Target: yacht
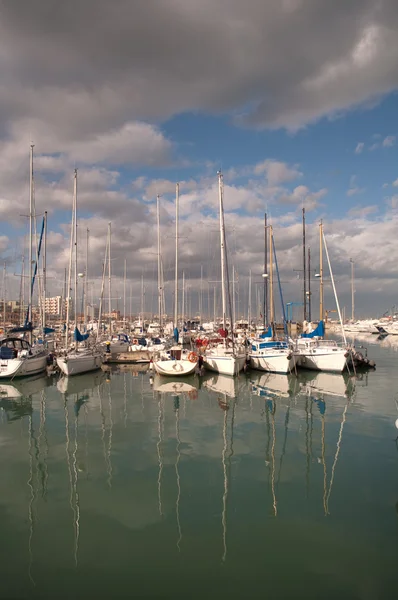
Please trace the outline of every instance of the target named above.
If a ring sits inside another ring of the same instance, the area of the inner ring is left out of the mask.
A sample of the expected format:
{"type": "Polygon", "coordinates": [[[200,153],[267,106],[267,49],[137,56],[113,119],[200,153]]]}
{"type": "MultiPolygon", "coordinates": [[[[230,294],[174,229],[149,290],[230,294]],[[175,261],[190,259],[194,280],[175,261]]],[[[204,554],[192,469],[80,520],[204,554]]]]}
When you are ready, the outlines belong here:
{"type": "Polygon", "coordinates": [[[296,363],[296,356],[290,344],[284,341],[261,339],[253,339],[249,351],[250,366],[254,369],[278,373],[290,373],[294,370],[296,363]]]}
{"type": "Polygon", "coordinates": [[[37,374],[45,371],[47,366],[47,351],[43,344],[31,345],[27,340],[16,337],[6,337],[0,341],[0,378],[6,378],[23,377],[37,374]]]}

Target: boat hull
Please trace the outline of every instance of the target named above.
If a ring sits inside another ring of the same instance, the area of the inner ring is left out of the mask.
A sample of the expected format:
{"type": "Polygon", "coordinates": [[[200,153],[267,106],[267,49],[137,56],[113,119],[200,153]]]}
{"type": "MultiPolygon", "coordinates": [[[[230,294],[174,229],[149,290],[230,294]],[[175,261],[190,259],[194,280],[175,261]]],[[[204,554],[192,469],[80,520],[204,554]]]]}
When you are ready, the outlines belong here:
{"type": "Polygon", "coordinates": [[[343,349],[338,349],[332,352],[325,352],[320,349],[308,352],[300,351],[296,353],[297,365],[301,368],[329,372],[341,372],[345,369],[347,360],[346,351],[343,349]]]}
{"type": "Polygon", "coordinates": [[[153,361],[153,367],[157,374],[164,376],[186,376],[194,373],[197,365],[197,361],[193,362],[184,359],[178,360],[168,359],[170,360],[157,360],[153,361]]]}
{"type": "Polygon", "coordinates": [[[250,365],[253,369],[277,373],[290,373],[294,370],[296,362],[296,358],[292,351],[288,350],[284,351],[278,351],[273,353],[258,355],[254,354],[250,354],[250,365]]]}
{"type": "Polygon", "coordinates": [[[224,375],[234,376],[239,374],[240,370],[241,372],[244,367],[246,362],[246,355],[236,356],[231,355],[229,356],[206,355],[204,358],[204,364],[205,368],[211,371],[224,375]]]}
{"type": "Polygon", "coordinates": [[[27,357],[10,359],[6,360],[0,359],[0,379],[5,379],[19,377],[27,377],[38,374],[45,371],[47,366],[47,354],[45,353],[36,356],[27,357]]]}
{"type": "Polygon", "coordinates": [[[94,371],[101,368],[103,361],[103,356],[101,353],[87,354],[78,354],[71,354],[65,357],[57,357],[57,364],[62,373],[67,376],[71,376],[94,371]]]}

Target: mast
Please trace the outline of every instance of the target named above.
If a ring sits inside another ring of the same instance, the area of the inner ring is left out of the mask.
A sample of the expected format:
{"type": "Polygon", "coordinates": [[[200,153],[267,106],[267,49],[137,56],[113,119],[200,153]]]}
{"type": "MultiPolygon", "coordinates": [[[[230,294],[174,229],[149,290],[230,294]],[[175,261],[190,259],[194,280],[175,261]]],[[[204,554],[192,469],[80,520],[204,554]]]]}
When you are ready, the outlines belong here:
{"type": "Polygon", "coordinates": [[[42,320],[43,332],[43,336],[45,335],[44,333],[46,325],[46,269],[47,237],[47,211],[45,211],[44,216],[44,236],[43,259],[43,316],[42,320]]]}
{"type": "Polygon", "coordinates": [[[354,323],[355,317],[355,297],[354,276],[354,261],[351,257],[350,259],[351,267],[351,295],[352,311],[351,318],[354,323]]]}
{"type": "MultiPolygon", "coordinates": [[[[232,307],[233,323],[235,326],[236,320],[236,306],[235,287],[235,267],[233,264],[232,271],[232,307]]],[[[231,326],[232,328],[232,323],[231,326]]]]}
{"type": "MultiPolygon", "coordinates": [[[[84,301],[84,324],[87,325],[88,319],[87,311],[88,305],[88,298],[89,288],[88,273],[89,251],[89,230],[87,227],[86,232],[86,256],[85,275],[84,282],[85,286],[84,301]]],[[[92,313],[92,314],[94,318],[94,313],[92,313]]]]}
{"type": "Polygon", "coordinates": [[[26,256],[22,255],[22,265],[21,280],[21,284],[20,305],[20,320],[21,326],[23,323],[23,317],[25,313],[25,257],[26,256]]]}
{"type": "MultiPolygon", "coordinates": [[[[77,259],[77,169],[75,169],[74,174],[74,246],[75,250],[74,265],[74,308],[75,326],[75,330],[78,326],[78,316],[77,307],[78,293],[77,284],[78,280],[77,259]]],[[[78,344],[77,339],[75,345],[75,350],[77,351],[78,344]]]]}
{"type": "Polygon", "coordinates": [[[201,274],[200,287],[199,306],[199,310],[200,324],[202,324],[203,301],[203,265],[201,265],[201,274]]]}
{"type": "Polygon", "coordinates": [[[158,193],[157,198],[157,243],[158,265],[158,305],[159,325],[160,333],[162,329],[162,284],[161,277],[162,279],[161,264],[161,254],[160,231],[160,196],[158,193]]]}
{"type": "Polygon", "coordinates": [[[306,282],[306,246],[305,215],[305,208],[303,207],[302,211],[303,243],[303,320],[306,321],[307,319],[307,305],[306,282]]]}
{"type": "MultiPolygon", "coordinates": [[[[73,247],[75,231],[75,193],[73,193],[72,208],[72,218],[71,225],[70,246],[69,261],[68,272],[68,282],[66,300],[66,318],[65,341],[65,350],[68,350],[69,336],[70,309],[71,301],[71,296],[70,298],[71,290],[72,269],[73,247]]],[[[76,176],[76,170],[75,172],[75,178],[76,176]]]]}
{"type": "Polygon", "coordinates": [[[310,323],[311,321],[311,271],[311,258],[310,247],[308,247],[308,319],[310,323]]]}
{"type": "Polygon", "coordinates": [[[178,237],[179,215],[179,182],[176,185],[176,208],[175,239],[175,282],[174,305],[174,328],[178,328],[178,237]]]}
{"type": "Polygon", "coordinates": [[[4,333],[5,335],[6,323],[6,293],[5,289],[6,281],[6,262],[4,262],[3,265],[3,327],[4,333]]]}
{"type": "Polygon", "coordinates": [[[184,330],[185,318],[185,272],[183,272],[182,285],[182,307],[181,311],[182,313],[181,317],[182,323],[182,331],[184,330]]]}
{"type": "Polygon", "coordinates": [[[126,281],[127,265],[127,261],[125,257],[124,262],[124,284],[123,289],[124,293],[123,302],[123,325],[124,331],[126,328],[126,281]]]}
{"type": "Polygon", "coordinates": [[[320,316],[320,320],[323,320],[323,315],[324,311],[323,306],[324,301],[323,278],[323,224],[321,219],[319,226],[319,240],[320,262],[320,316]]]}
{"type": "MultiPolygon", "coordinates": [[[[28,323],[33,321],[32,317],[33,289],[32,285],[33,273],[33,200],[33,154],[34,144],[31,144],[30,149],[30,196],[29,219],[29,298],[28,323]]],[[[32,330],[29,333],[29,340],[32,344],[32,330]]]]}
{"type": "Polygon", "coordinates": [[[112,318],[111,295],[111,221],[108,224],[108,296],[109,318],[109,334],[112,335],[112,318]]]}
{"type": "Polygon", "coordinates": [[[226,301],[225,278],[225,233],[223,215],[223,176],[220,170],[218,173],[219,185],[219,201],[220,223],[220,238],[221,260],[221,281],[222,303],[222,317],[223,329],[226,330],[226,301]]]}
{"type": "Polygon", "coordinates": [[[250,268],[249,275],[249,280],[248,301],[248,330],[250,333],[251,329],[251,319],[252,299],[252,272],[250,268]]]}
{"type": "MultiPolygon", "coordinates": [[[[268,278],[264,276],[263,287],[263,325],[264,331],[268,320],[268,314],[269,310],[268,303],[268,278]]],[[[266,275],[268,272],[267,239],[267,215],[265,212],[264,219],[264,269],[263,273],[266,275]]]]}
{"type": "Polygon", "coordinates": [[[271,224],[269,227],[269,267],[270,289],[270,323],[273,328],[274,320],[274,307],[273,284],[273,229],[271,224]]]}

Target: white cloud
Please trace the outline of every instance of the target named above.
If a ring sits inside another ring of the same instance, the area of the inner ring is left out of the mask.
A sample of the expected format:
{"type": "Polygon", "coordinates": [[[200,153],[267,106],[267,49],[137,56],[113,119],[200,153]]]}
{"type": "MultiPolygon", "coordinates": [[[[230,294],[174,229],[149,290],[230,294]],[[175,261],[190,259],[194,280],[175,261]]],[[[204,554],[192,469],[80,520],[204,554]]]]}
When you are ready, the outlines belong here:
{"type": "Polygon", "coordinates": [[[270,186],[276,186],[282,183],[289,182],[301,177],[302,173],[298,170],[297,166],[290,167],[286,163],[270,159],[267,159],[262,162],[254,166],[254,175],[260,175],[264,173],[270,186]]]}
{"type": "Polygon", "coordinates": [[[358,142],[358,143],[355,149],[355,154],[360,154],[362,153],[365,146],[366,145],[362,142],[358,142]]]}
{"type": "Polygon", "coordinates": [[[396,179],[392,184],[394,187],[398,187],[398,179],[396,179]]]}
{"type": "Polygon", "coordinates": [[[277,200],[283,204],[295,204],[299,208],[303,207],[308,211],[313,210],[320,206],[319,200],[323,198],[327,194],[328,190],[324,187],[316,192],[311,192],[307,186],[302,185],[297,187],[290,193],[286,193],[282,195],[277,200]]]}
{"type": "Polygon", "coordinates": [[[390,135],[386,137],[385,137],[382,143],[382,146],[385,147],[391,147],[395,145],[396,140],[396,136],[390,135]]]}

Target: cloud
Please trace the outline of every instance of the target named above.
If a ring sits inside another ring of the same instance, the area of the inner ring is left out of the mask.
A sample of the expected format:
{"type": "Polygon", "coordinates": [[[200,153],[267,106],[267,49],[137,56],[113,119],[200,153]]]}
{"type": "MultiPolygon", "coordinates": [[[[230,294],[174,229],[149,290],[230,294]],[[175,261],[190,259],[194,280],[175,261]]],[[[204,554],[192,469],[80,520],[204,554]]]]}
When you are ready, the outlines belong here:
{"type": "Polygon", "coordinates": [[[364,206],[357,205],[349,210],[347,214],[350,217],[359,217],[364,218],[368,216],[369,215],[374,214],[379,211],[379,207],[376,205],[364,206]]]}
{"type": "Polygon", "coordinates": [[[357,184],[357,178],[354,174],[350,179],[349,188],[346,193],[347,196],[350,197],[364,192],[365,190],[364,188],[360,188],[357,184]]]}
{"type": "Polygon", "coordinates": [[[305,0],[295,3],[270,0],[265,11],[263,0],[247,0],[244,8],[240,0],[229,0],[227,11],[224,0],[177,0],[167,3],[148,0],[137,7],[128,0],[119,0],[117,10],[112,9],[106,0],[85,0],[84,7],[76,0],[63,3],[54,11],[50,0],[33,3],[6,2],[2,4],[0,47],[2,82],[0,93],[0,111],[3,123],[27,117],[45,123],[61,137],[79,138],[119,130],[128,122],[157,122],[179,113],[196,110],[217,113],[231,112],[243,124],[258,127],[285,127],[293,129],[362,104],[375,101],[398,86],[397,61],[397,6],[395,0],[380,0],[376,11],[373,0],[320,1],[305,0]]]}
{"type": "Polygon", "coordinates": [[[355,154],[360,154],[362,153],[365,146],[366,145],[362,142],[358,142],[358,143],[355,149],[355,154]]]}
{"type": "Polygon", "coordinates": [[[390,135],[386,137],[385,138],[382,143],[382,146],[386,148],[387,147],[391,147],[395,145],[396,140],[396,136],[390,135]]]}
{"type": "Polygon", "coordinates": [[[306,211],[310,211],[315,209],[320,206],[319,200],[327,194],[328,190],[324,188],[316,192],[311,192],[307,186],[302,185],[296,187],[291,193],[281,195],[278,199],[279,202],[283,204],[293,204],[300,208],[304,207],[306,211]]]}
{"type": "Polygon", "coordinates": [[[398,187],[398,179],[396,179],[392,184],[394,187],[398,187]]]}
{"type": "Polygon", "coordinates": [[[302,173],[296,167],[289,167],[286,163],[269,159],[267,159],[262,162],[254,166],[254,175],[260,175],[264,173],[270,186],[276,186],[282,183],[289,182],[301,177],[302,173]]]}

